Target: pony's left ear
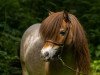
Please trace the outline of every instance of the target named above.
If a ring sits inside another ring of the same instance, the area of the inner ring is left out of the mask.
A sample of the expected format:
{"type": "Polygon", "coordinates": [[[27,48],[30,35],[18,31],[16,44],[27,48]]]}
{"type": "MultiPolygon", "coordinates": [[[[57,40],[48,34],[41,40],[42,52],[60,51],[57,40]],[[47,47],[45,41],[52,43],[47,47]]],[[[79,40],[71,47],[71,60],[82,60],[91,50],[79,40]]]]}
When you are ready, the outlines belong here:
{"type": "Polygon", "coordinates": [[[70,22],[69,15],[67,11],[63,11],[63,15],[65,22],[70,22]]]}
{"type": "Polygon", "coordinates": [[[53,14],[55,12],[49,11],[49,16],[53,14]]]}

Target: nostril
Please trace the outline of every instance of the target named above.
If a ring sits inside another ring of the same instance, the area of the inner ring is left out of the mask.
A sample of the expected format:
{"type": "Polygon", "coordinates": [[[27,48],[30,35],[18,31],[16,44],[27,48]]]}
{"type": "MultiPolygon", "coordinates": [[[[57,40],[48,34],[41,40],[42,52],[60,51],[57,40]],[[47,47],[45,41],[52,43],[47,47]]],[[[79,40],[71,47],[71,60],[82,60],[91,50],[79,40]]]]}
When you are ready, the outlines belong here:
{"type": "Polygon", "coordinates": [[[46,52],[44,54],[45,57],[49,56],[49,54],[50,53],[46,52]]]}

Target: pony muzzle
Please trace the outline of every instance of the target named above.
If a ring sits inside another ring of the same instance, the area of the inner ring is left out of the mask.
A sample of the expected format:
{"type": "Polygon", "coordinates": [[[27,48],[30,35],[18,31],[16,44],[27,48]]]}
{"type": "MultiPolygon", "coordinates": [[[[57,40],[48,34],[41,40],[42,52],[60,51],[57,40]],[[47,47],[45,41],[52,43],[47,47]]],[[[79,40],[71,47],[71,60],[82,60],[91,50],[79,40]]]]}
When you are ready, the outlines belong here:
{"type": "Polygon", "coordinates": [[[49,52],[46,52],[42,55],[40,56],[42,57],[44,61],[49,61],[50,59],[49,52]]]}
{"type": "Polygon", "coordinates": [[[43,60],[47,61],[52,60],[54,59],[56,54],[58,50],[58,48],[57,47],[53,47],[49,46],[45,48],[45,46],[41,51],[41,55],[43,59],[43,60]]]}

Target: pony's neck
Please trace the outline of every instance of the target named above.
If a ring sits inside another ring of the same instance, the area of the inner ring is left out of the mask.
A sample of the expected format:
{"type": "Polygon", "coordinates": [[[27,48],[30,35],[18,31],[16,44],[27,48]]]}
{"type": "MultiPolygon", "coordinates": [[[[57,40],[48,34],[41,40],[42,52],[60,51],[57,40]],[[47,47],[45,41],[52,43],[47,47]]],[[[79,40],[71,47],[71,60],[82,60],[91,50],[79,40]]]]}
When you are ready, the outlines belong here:
{"type": "MultiPolygon", "coordinates": [[[[47,71],[46,70],[47,75],[76,75],[76,72],[70,69],[64,65],[63,64],[60,60],[54,60],[56,61],[52,61],[47,64],[46,62],[46,69],[47,71]]],[[[75,60],[74,53],[73,55],[73,50],[69,48],[69,49],[64,48],[64,52],[62,54],[62,58],[61,58],[66,65],[75,70],[77,69],[75,65],[76,65],[75,60]]]]}

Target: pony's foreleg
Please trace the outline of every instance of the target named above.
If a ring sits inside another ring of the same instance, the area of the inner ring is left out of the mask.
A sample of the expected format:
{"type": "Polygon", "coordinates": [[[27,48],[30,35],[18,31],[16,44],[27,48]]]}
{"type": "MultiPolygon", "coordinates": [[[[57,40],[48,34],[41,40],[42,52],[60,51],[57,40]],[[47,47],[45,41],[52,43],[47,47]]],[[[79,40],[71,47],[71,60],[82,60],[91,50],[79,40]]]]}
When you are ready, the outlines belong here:
{"type": "Polygon", "coordinates": [[[29,75],[27,70],[25,66],[25,63],[21,63],[22,69],[22,75],[29,75]]]}
{"type": "Polygon", "coordinates": [[[49,66],[50,62],[45,62],[45,71],[46,71],[45,75],[50,75],[49,70],[49,66]]]}
{"type": "Polygon", "coordinates": [[[79,70],[77,67],[76,71],[76,75],[80,75],[79,70]]]}
{"type": "Polygon", "coordinates": [[[27,68],[23,68],[22,73],[22,75],[29,75],[26,69],[27,68]]]}

